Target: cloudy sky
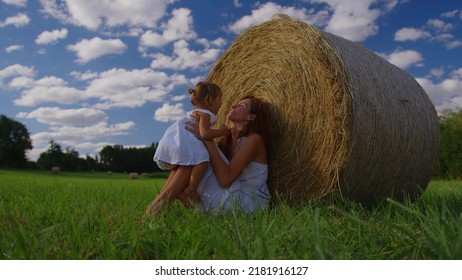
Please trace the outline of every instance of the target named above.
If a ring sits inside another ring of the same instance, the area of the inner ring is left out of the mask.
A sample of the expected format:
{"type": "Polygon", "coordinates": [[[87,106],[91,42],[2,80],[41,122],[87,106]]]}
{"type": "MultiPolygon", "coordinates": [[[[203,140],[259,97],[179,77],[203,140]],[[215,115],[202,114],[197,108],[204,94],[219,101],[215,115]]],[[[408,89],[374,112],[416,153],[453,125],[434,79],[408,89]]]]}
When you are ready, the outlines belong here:
{"type": "Polygon", "coordinates": [[[295,0],[291,1],[197,0],[191,1],[169,0],[0,0],[0,113],[25,124],[30,133],[34,148],[28,156],[34,161],[49,145],[51,138],[64,148],[69,147],[76,150],[83,156],[87,154],[94,155],[104,146],[118,144],[128,147],[142,147],[158,141],[169,124],[191,108],[187,93],[187,89],[206,76],[214,63],[238,35],[250,27],[267,20],[275,13],[282,13],[316,26],[323,30],[360,43],[412,75],[427,92],[439,113],[462,108],[462,1],[457,0],[295,0]]]}

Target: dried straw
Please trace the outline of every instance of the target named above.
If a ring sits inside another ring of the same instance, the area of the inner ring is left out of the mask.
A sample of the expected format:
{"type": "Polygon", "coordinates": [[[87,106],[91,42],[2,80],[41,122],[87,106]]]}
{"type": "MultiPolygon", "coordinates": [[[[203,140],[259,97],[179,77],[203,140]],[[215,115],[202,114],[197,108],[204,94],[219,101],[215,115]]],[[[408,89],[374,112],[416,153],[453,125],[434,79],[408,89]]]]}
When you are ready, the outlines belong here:
{"type": "Polygon", "coordinates": [[[274,125],[274,135],[269,153],[270,174],[268,183],[273,195],[281,196],[292,202],[303,202],[310,198],[318,199],[329,194],[338,193],[358,201],[370,202],[390,196],[401,199],[405,194],[415,198],[429,183],[437,157],[438,145],[438,127],[435,109],[423,90],[413,78],[402,70],[392,65],[360,45],[320,30],[297,20],[279,16],[272,20],[251,28],[238,37],[216,63],[207,79],[220,85],[224,92],[223,105],[218,117],[220,121],[224,121],[229,107],[236,101],[249,94],[262,98],[271,105],[274,125]]]}

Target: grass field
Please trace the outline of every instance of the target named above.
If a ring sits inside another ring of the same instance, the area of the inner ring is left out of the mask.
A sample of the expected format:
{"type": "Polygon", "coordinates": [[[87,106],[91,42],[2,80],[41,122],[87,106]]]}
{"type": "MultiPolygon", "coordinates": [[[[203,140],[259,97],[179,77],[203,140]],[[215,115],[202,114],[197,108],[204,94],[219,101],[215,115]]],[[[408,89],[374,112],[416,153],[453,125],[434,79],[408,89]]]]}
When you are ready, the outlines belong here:
{"type": "Polygon", "coordinates": [[[164,182],[166,178],[142,177],[137,180],[129,180],[127,174],[84,173],[59,173],[0,170],[0,259],[213,259],[427,259],[462,259],[462,181],[433,181],[418,201],[399,203],[390,199],[374,207],[366,207],[350,201],[328,201],[296,207],[291,207],[284,203],[279,203],[261,213],[250,215],[236,213],[215,215],[206,214],[197,209],[185,209],[180,205],[175,205],[167,215],[143,221],[139,220],[145,209],[164,182]]]}

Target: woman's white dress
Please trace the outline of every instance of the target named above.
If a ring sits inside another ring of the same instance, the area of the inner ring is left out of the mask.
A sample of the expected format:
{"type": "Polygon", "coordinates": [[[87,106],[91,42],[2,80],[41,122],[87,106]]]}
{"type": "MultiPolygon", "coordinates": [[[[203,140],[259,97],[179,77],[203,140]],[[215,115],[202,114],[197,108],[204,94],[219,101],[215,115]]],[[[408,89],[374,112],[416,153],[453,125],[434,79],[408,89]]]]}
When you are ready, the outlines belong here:
{"type": "Polygon", "coordinates": [[[199,111],[210,115],[211,119],[211,125],[214,125],[217,121],[217,116],[208,110],[196,109],[187,113],[187,115],[181,119],[177,121],[167,128],[156,149],[156,151],[153,160],[158,163],[160,161],[174,165],[181,165],[186,166],[199,164],[203,162],[209,162],[209,155],[202,141],[197,138],[194,134],[185,129],[185,122],[195,122],[190,116],[195,111],[199,111]]]}
{"type": "MultiPolygon", "coordinates": [[[[198,187],[198,192],[201,198],[199,205],[205,212],[211,212],[230,211],[234,209],[246,212],[252,212],[263,209],[268,203],[270,198],[269,190],[267,185],[268,171],[268,165],[255,162],[250,162],[243,172],[238,178],[229,188],[221,188],[210,164],[208,165],[207,170],[198,187]]],[[[222,152],[219,150],[223,159],[228,163],[228,161],[222,152]]]]}

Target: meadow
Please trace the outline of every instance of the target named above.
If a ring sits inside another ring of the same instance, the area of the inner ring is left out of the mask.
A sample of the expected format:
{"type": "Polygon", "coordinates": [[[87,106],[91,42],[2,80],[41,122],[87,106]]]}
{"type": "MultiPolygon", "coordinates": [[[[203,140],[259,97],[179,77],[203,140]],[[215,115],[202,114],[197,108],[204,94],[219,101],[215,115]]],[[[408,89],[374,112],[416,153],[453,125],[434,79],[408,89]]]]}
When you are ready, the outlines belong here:
{"type": "Polygon", "coordinates": [[[53,174],[45,172],[0,170],[0,259],[172,259],[336,259],[341,260],[358,259],[362,260],[375,259],[381,260],[396,259],[462,259],[462,181],[432,181],[422,196],[415,202],[399,202],[389,199],[373,207],[338,199],[307,203],[296,207],[279,201],[263,212],[251,215],[239,213],[219,214],[206,214],[196,208],[187,209],[176,203],[167,215],[141,220],[145,209],[164,182],[166,177],[152,175],[142,176],[137,180],[129,180],[127,174],[86,173],[67,173],[53,174]]]}

